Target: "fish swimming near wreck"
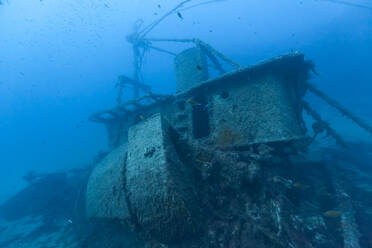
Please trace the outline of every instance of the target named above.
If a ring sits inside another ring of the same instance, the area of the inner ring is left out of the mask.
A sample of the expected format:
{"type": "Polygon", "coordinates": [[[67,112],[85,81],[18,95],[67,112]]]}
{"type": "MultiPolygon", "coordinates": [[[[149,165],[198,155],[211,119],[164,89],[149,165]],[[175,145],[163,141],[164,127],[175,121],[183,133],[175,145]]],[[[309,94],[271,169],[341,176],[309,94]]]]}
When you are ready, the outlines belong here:
{"type": "Polygon", "coordinates": [[[186,102],[190,104],[191,105],[199,106],[203,105],[199,103],[198,102],[191,98],[186,101],[186,102]]]}
{"type": "Polygon", "coordinates": [[[177,16],[182,20],[184,19],[181,13],[179,12],[177,12],[177,16]]]}
{"type": "Polygon", "coordinates": [[[295,183],[294,182],[293,187],[299,189],[305,188],[305,185],[301,183],[295,183]]]}
{"type": "Polygon", "coordinates": [[[341,216],[342,214],[342,212],[337,210],[329,210],[325,212],[322,214],[326,217],[333,218],[337,218],[341,216]]]}

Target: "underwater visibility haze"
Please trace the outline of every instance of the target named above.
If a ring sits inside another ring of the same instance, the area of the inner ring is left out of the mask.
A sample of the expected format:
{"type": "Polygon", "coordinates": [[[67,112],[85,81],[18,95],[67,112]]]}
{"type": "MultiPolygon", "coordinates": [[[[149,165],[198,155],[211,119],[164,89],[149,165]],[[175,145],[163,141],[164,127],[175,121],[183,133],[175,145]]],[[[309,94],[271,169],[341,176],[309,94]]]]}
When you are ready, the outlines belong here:
{"type": "Polygon", "coordinates": [[[0,0],[0,247],[9,248],[90,247],[343,247],[347,248],[372,247],[372,0],[184,0],[79,0],[0,0]]]}

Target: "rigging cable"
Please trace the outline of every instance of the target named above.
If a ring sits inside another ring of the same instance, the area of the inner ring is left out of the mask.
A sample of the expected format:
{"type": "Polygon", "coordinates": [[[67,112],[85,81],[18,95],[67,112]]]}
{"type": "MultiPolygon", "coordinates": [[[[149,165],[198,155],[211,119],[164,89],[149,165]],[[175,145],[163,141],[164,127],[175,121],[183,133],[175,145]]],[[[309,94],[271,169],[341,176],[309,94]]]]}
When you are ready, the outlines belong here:
{"type": "Polygon", "coordinates": [[[138,34],[140,38],[141,39],[142,39],[153,29],[162,21],[170,15],[177,11],[178,9],[182,7],[187,3],[193,1],[191,0],[185,0],[179,4],[174,8],[165,14],[160,18],[144,28],[144,29],[139,32],[138,34]]]}
{"type": "Polygon", "coordinates": [[[369,6],[356,3],[354,3],[342,0],[319,0],[321,1],[330,2],[336,4],[344,5],[347,6],[360,8],[370,10],[372,10],[372,7],[369,6]]]}
{"type": "Polygon", "coordinates": [[[152,30],[161,22],[169,16],[179,10],[180,11],[184,11],[193,8],[203,5],[209,4],[217,2],[228,1],[226,0],[211,0],[202,2],[188,7],[182,8],[184,5],[194,0],[185,0],[180,3],[175,7],[171,10],[165,14],[160,18],[147,26],[142,30],[138,33],[139,37],[139,39],[144,39],[145,36],[152,30]]]}
{"type": "Polygon", "coordinates": [[[207,1],[200,3],[187,7],[180,9],[178,10],[181,11],[185,11],[199,6],[204,5],[210,4],[215,2],[219,2],[228,1],[226,0],[209,0],[211,1],[207,1]]]}

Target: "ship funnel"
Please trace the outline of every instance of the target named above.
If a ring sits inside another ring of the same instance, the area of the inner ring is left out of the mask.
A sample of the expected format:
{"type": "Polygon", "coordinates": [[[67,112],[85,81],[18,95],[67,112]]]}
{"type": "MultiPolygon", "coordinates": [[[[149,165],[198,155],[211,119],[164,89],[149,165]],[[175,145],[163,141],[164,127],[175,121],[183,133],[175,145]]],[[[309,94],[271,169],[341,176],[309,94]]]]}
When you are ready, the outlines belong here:
{"type": "Polygon", "coordinates": [[[181,92],[186,91],[198,85],[209,78],[208,68],[206,55],[203,52],[199,47],[195,47],[186,50],[178,54],[175,59],[176,83],[176,88],[177,92],[181,92]]]}

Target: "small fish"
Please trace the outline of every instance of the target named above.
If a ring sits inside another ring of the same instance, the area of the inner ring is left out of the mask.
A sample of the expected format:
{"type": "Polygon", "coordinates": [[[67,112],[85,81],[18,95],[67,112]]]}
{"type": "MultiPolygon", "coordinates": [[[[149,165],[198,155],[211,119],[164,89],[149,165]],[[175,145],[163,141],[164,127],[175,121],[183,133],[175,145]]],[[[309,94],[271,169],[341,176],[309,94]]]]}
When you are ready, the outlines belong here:
{"type": "Polygon", "coordinates": [[[69,219],[66,221],[70,224],[72,224],[73,223],[71,219],[69,219]]]}
{"type": "Polygon", "coordinates": [[[156,6],[159,8],[161,8],[161,5],[159,4],[156,6]]]}
{"type": "Polygon", "coordinates": [[[199,70],[202,70],[202,67],[199,65],[198,65],[195,67],[199,70]]]}
{"type": "Polygon", "coordinates": [[[342,212],[337,210],[330,210],[323,213],[323,214],[325,217],[336,218],[340,217],[342,214],[342,212]]]}
{"type": "Polygon", "coordinates": [[[186,102],[190,104],[191,105],[193,105],[200,106],[201,104],[190,98],[190,100],[189,98],[186,102]]]}
{"type": "Polygon", "coordinates": [[[295,183],[294,182],[293,187],[300,189],[305,187],[305,185],[300,183],[295,183]]]}
{"type": "Polygon", "coordinates": [[[105,2],[104,5],[106,8],[110,8],[109,7],[105,2]]]}
{"type": "Polygon", "coordinates": [[[147,119],[146,118],[145,116],[141,114],[140,116],[139,114],[139,118],[143,121],[147,119]]]}
{"type": "Polygon", "coordinates": [[[181,13],[179,12],[177,12],[177,16],[181,19],[183,20],[183,17],[181,13]]]}

